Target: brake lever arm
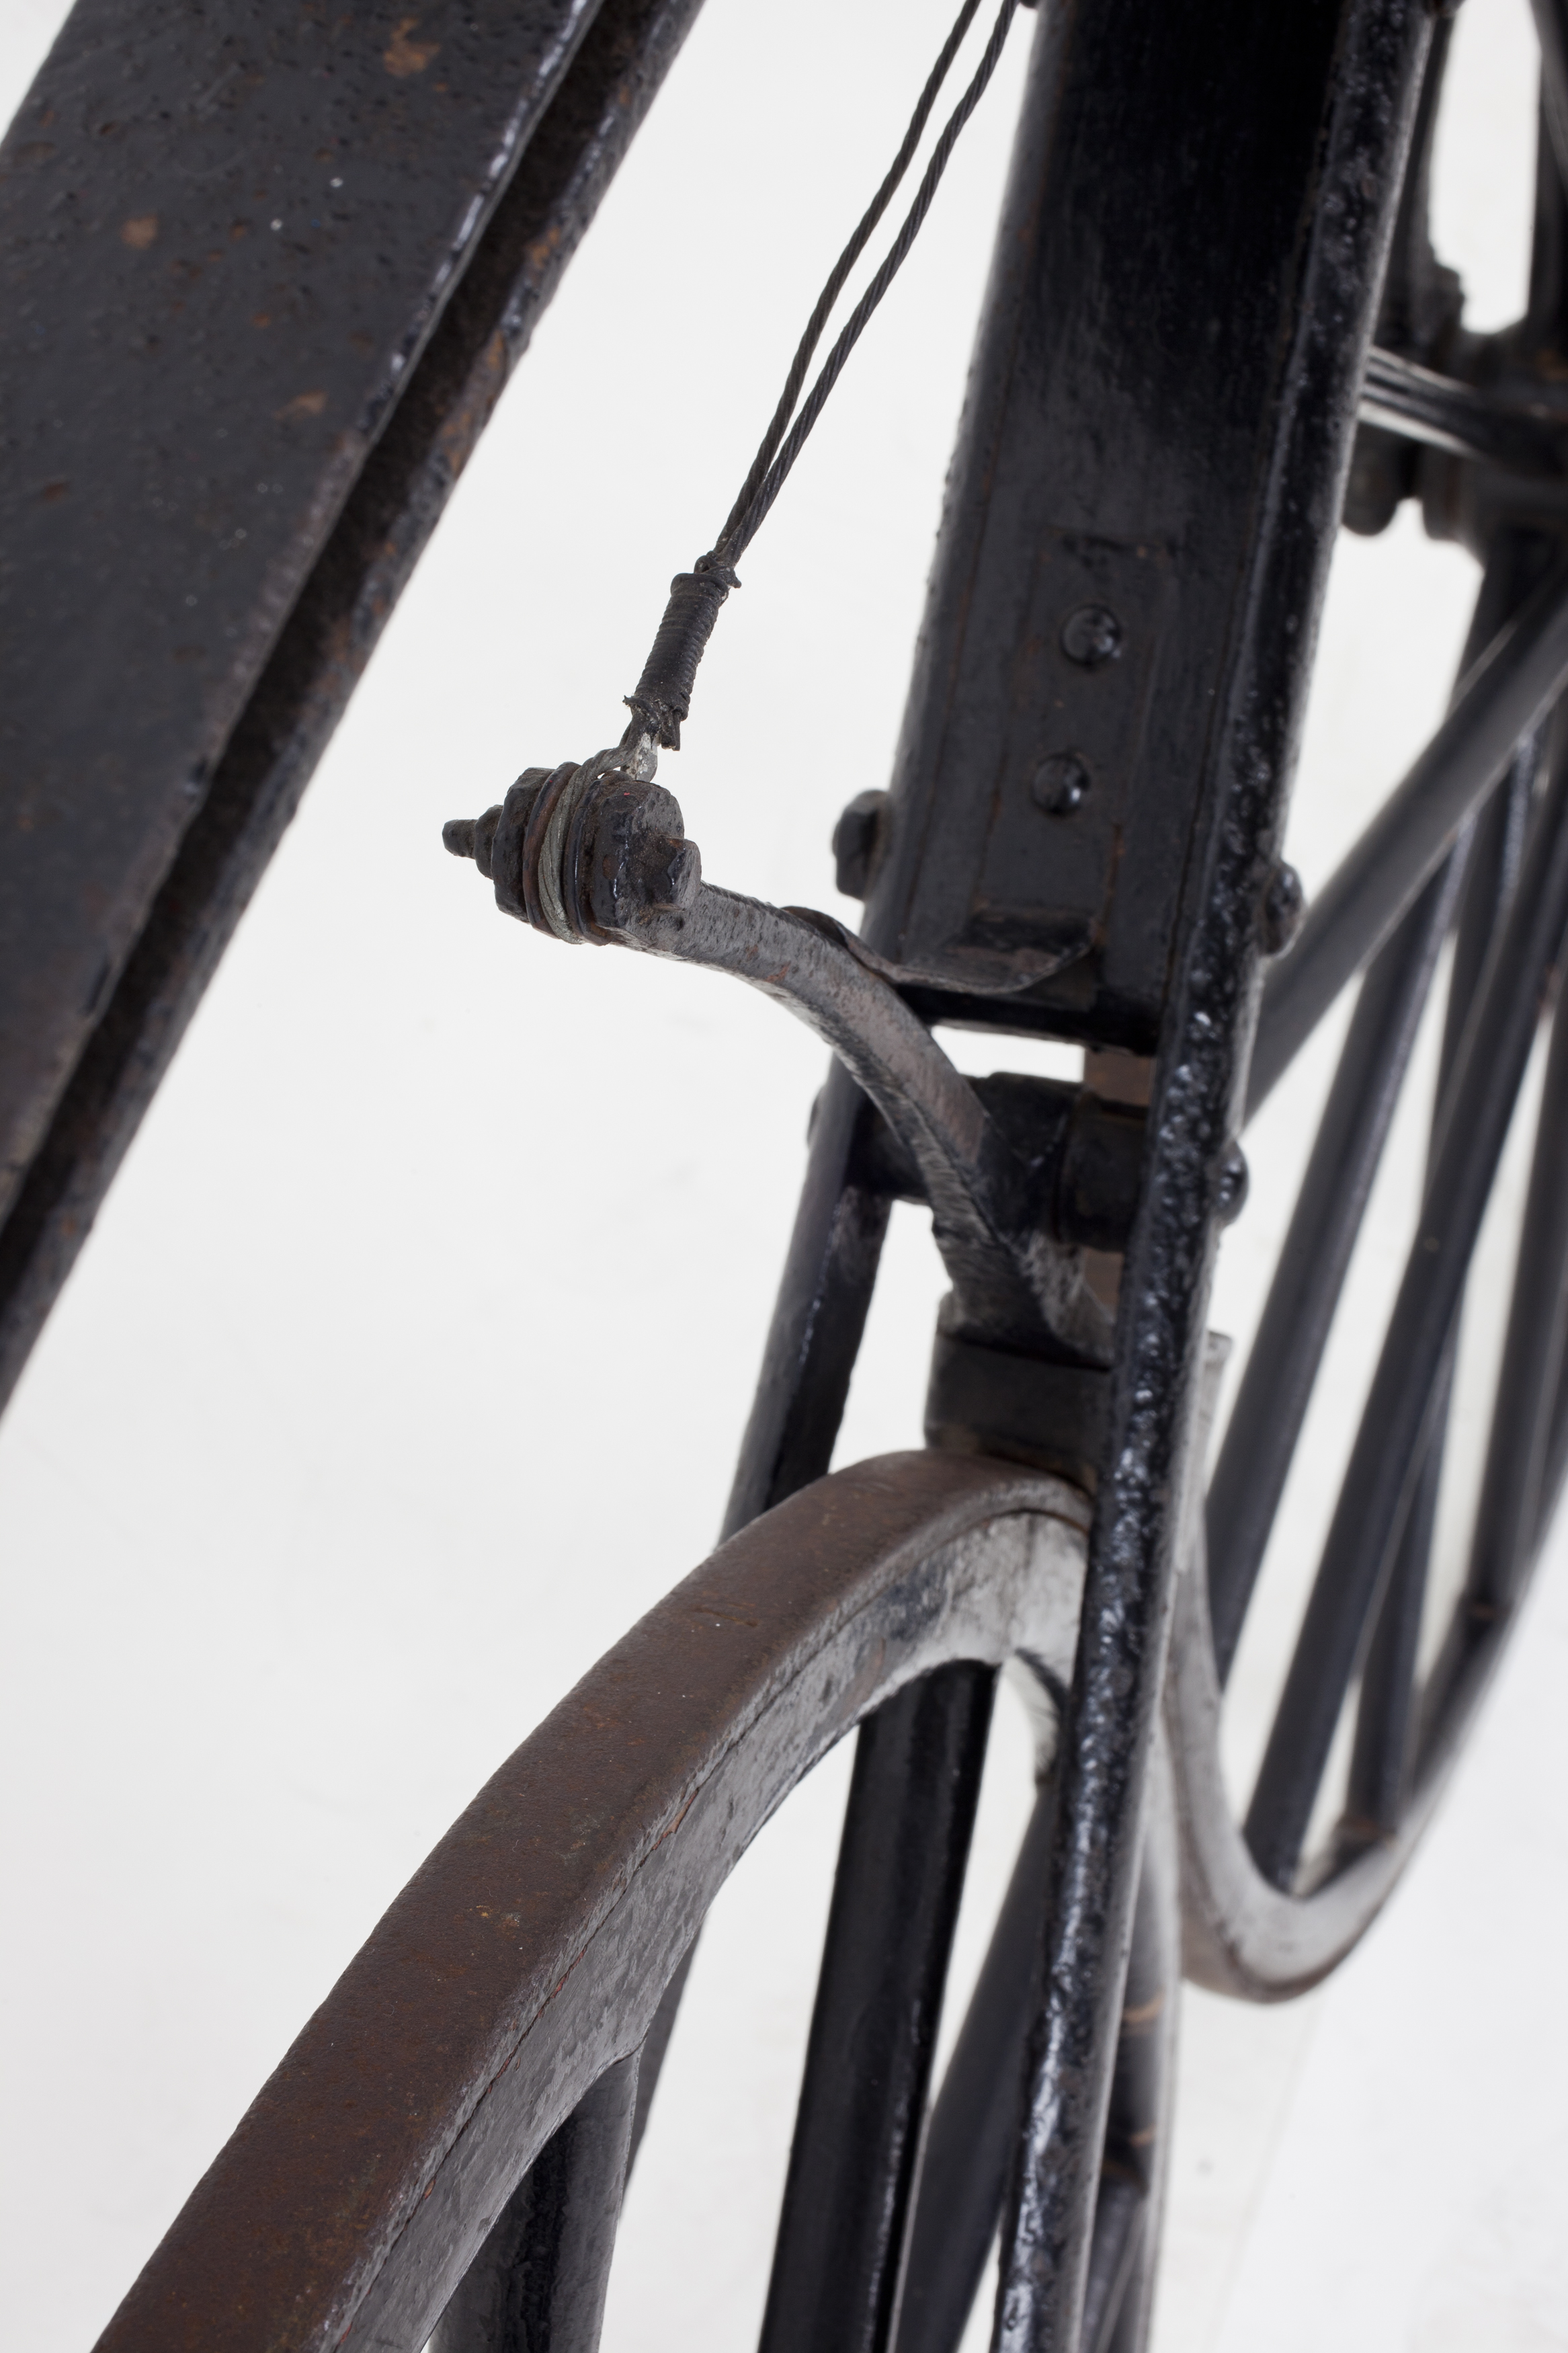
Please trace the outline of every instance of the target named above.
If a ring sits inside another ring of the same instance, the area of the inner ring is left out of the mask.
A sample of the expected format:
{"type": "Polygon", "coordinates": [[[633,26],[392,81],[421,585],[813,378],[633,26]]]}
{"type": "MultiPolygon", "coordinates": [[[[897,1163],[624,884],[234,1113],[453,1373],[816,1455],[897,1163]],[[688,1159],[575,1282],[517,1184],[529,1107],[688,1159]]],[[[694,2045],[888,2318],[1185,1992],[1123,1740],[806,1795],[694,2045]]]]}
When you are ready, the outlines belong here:
{"type": "Polygon", "coordinates": [[[605,753],[579,768],[527,771],[496,809],[447,826],[443,839],[454,854],[475,857],[504,911],[563,941],[609,944],[731,974],[784,1006],[826,1041],[874,1103],[917,1166],[932,1209],[935,1236],[962,1299],[984,1300],[988,1326],[1001,1315],[1018,1339],[1104,1362],[1110,1340],[1106,1311],[1077,1277],[1077,1254],[1058,1248],[1043,1230],[1025,1169],[968,1083],[898,990],[898,968],[875,956],[831,917],[799,908],[781,908],[703,882],[698,846],[687,839],[679,806],[665,788],[611,764],[625,754],[605,753]]]}

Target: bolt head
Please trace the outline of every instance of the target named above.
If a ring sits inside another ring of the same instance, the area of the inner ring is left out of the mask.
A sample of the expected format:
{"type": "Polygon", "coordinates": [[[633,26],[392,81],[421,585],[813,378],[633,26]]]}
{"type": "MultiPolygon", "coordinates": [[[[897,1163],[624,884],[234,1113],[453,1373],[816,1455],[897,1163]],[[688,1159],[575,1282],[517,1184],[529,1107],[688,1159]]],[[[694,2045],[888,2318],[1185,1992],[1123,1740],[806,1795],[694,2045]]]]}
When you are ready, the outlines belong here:
{"type": "Polygon", "coordinates": [[[647,834],[635,843],[622,871],[625,906],[637,912],[689,907],[695,900],[701,880],[700,852],[695,843],[682,837],[647,834]]]}
{"type": "Polygon", "coordinates": [[[1091,789],[1094,777],[1086,761],[1076,751],[1052,754],[1041,762],[1032,781],[1032,798],[1042,812],[1054,817],[1068,816],[1079,807],[1091,789]]]}
{"type": "Polygon", "coordinates": [[[1261,904],[1259,921],[1264,955],[1275,958],[1288,951],[1300,933],[1306,911],[1306,895],[1300,873],[1291,866],[1281,861],[1269,875],[1261,904]]]}
{"type": "Polygon", "coordinates": [[[1240,1146],[1233,1144],[1222,1167],[1216,1207],[1221,1224],[1229,1226],[1240,1213],[1247,1198],[1250,1181],[1248,1166],[1240,1146]]]}
{"type": "Polygon", "coordinates": [[[1120,620],[1110,608],[1101,604],[1090,602],[1078,607],[1066,617],[1060,634],[1060,643],[1068,659],[1082,668],[1098,670],[1119,659],[1123,648],[1123,632],[1120,620]]]}
{"type": "Polygon", "coordinates": [[[623,931],[637,915],[690,906],[701,885],[700,854],[696,844],[685,839],[682,814],[675,797],[658,785],[622,776],[598,804],[582,871],[584,906],[593,923],[605,932],[623,931]]]}
{"type": "Polygon", "coordinates": [[[864,902],[867,896],[886,840],[889,796],[884,789],[869,788],[857,795],[845,808],[836,825],[832,843],[836,870],[836,887],[843,895],[864,902]]]}

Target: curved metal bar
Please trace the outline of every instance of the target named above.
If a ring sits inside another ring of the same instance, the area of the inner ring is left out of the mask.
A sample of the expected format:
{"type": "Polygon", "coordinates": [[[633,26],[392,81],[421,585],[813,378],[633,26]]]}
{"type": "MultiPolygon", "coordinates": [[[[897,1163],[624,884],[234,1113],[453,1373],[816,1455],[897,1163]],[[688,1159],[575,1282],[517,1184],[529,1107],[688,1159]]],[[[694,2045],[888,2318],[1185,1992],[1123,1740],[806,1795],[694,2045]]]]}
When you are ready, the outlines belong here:
{"type": "Polygon", "coordinates": [[[983,1321],[988,1335],[1098,1366],[1109,1361],[1112,1317],[1084,1279],[1081,1250],[1058,1246],[1048,1233],[1047,1205],[1036,1198],[1030,1173],[982,1103],[889,980],[847,944],[841,925],[807,911],[778,908],[703,883],[681,908],[653,907],[628,916],[622,937],[637,949],[729,973],[785,1006],[827,1043],[902,1143],[920,1172],[933,1215],[933,1232],[965,1313],[983,1321]]]}
{"type": "Polygon", "coordinates": [[[1568,468],[1568,418],[1544,405],[1500,401],[1477,387],[1445,376],[1399,355],[1374,347],[1369,355],[1359,410],[1364,421],[1433,447],[1530,476],[1561,480],[1568,468]]]}
{"type": "MultiPolygon", "coordinates": [[[[569,863],[550,885],[563,905],[577,908],[578,936],[730,974],[786,1007],[822,1038],[878,1110],[916,1168],[959,1299],[991,1336],[1095,1367],[1108,1363],[1112,1317],[1085,1280],[1081,1249],[1059,1246],[1050,1231],[1050,1199],[1041,1197],[1039,1177],[900,994],[901,973],[829,917],[808,909],[780,908],[703,882],[699,848],[686,837],[679,803],[648,778],[607,772],[595,788],[592,823],[579,829],[569,863]]],[[[501,805],[480,818],[450,821],[443,837],[452,853],[474,858],[503,909],[545,931],[541,861],[563,856],[546,808],[562,771],[540,783],[527,771],[501,805]]]]}
{"type": "Polygon", "coordinates": [[[786,1007],[829,1044],[914,1156],[939,1215],[953,1230],[993,1240],[1005,1214],[997,1195],[997,1141],[977,1096],[894,987],[845,946],[837,927],[703,882],[688,909],[651,909],[627,924],[627,944],[672,959],[727,972],[786,1007]]]}
{"type": "Polygon", "coordinates": [[[1220,1729],[1223,1701],[1207,1635],[1201,1525],[1184,1573],[1179,1580],[1163,1705],[1175,1779],[1183,1915],[1183,1965],[1185,1977],[1214,1991],[1261,2003],[1293,1999],[1329,1975],[1354,1947],[1393,1889],[1435,1804],[1443,1776],[1428,1776],[1405,1810],[1399,1837],[1362,1850],[1306,1899],[1284,1892],[1265,1880],[1249,1851],[1236,1815],[1221,1762],[1220,1729]]]}
{"type": "MultiPolygon", "coordinates": [[[[1222,1697],[1208,1632],[1204,1526],[1195,1484],[1189,1501],[1186,1567],[1176,1590],[1170,1658],[1163,1692],[1163,1716],[1173,1780],[1180,1873],[1184,1975],[1229,1997],[1264,2002],[1294,1998],[1330,1973],[1357,1943],[1385,1901],[1428,1819],[1459,1743],[1458,1729],[1441,1757],[1417,1778],[1395,1833],[1385,1840],[1337,1851],[1331,1873],[1308,1894],[1285,1894],[1261,1876],[1236,1817],[1220,1751],[1222,1697]]],[[[1211,1336],[1197,1444],[1200,1458],[1216,1398],[1226,1345],[1211,1336]]]]}
{"type": "MultiPolygon", "coordinates": [[[[995,1341],[1081,1368],[1104,1369],[1112,1345],[1112,1314],[1087,1280],[1084,1241],[1061,1243],[1051,1229],[1056,1172],[1014,1146],[1005,1121],[993,1120],[980,1093],[960,1074],[900,992],[904,976],[831,918],[808,909],[779,908],[703,882],[698,846],[687,839],[678,802],[647,777],[606,772],[594,788],[592,822],[578,829],[569,861],[552,886],[563,906],[577,908],[578,936],[730,974],[785,1006],[827,1043],[902,1146],[933,1214],[933,1232],[953,1281],[960,1314],[995,1341]]],[[[563,855],[545,818],[555,781],[527,771],[501,805],[480,818],[452,820],[443,833],[452,853],[475,859],[503,909],[544,929],[540,861],[563,855]]],[[[788,1398],[775,1392],[747,1450],[737,1511],[778,1468],[773,1451],[787,1440],[788,1398]]],[[[801,1272],[825,1273],[820,1199],[801,1239],[801,1272]]],[[[852,1145],[855,1112],[837,1090],[832,1100],[835,1157],[852,1145]]],[[[787,1345],[799,1320],[792,1308],[778,1336],[787,1345]]]]}
{"type": "Polygon", "coordinates": [[[885,1456],[817,1483],[729,1542],[616,1645],[487,1786],[395,1902],[216,2161],[100,2341],[100,2353],[331,2353],[344,2337],[415,2348],[425,2343],[524,2171],[607,2067],[638,2049],[666,1986],[713,1896],[763,1821],[826,1749],[897,1690],[955,1657],[994,1662],[1022,1653],[1060,1681],[1070,1673],[1083,1568],[1088,1506],[1066,1482],[970,1456],[885,1456]]]}
{"type": "Polygon", "coordinates": [[[1519,893],[1494,951],[1444,1113],[1422,1215],[1248,1811],[1246,1837],[1263,1873],[1281,1888],[1292,1882],[1343,1698],[1352,1677],[1411,1490],[1444,1353],[1533,1039],[1542,987],[1568,931],[1568,758],[1561,758],[1548,788],[1519,893]]]}
{"type": "Polygon", "coordinates": [[[1345,985],[1386,938],[1447,856],[1463,826],[1500,777],[1520,742],[1534,729],[1568,683],[1568,565],[1556,566],[1462,680],[1447,718],[1313,903],[1294,946],[1272,969],[1265,988],[1249,1080],[1247,1115],[1256,1112],[1345,985]]]}

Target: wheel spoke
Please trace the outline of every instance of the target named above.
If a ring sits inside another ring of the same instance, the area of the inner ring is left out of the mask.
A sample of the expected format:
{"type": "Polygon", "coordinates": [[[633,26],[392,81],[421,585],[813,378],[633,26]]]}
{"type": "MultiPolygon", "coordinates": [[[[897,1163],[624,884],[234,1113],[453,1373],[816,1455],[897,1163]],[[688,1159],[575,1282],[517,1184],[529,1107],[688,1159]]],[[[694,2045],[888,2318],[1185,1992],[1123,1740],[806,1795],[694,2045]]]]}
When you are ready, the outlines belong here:
{"type": "MultiPolygon", "coordinates": [[[[1394,1835],[1402,1820],[1414,1725],[1415,1668],[1444,1462],[1458,1334],[1449,1330],[1415,1487],[1392,1571],[1377,1610],[1362,1679],[1342,1839],[1348,1847],[1394,1835]]],[[[1490,947],[1514,893],[1540,757],[1539,729],[1519,748],[1505,782],[1477,819],[1466,871],[1452,961],[1434,1111],[1435,1130],[1460,1054],[1490,947]]]]}
{"type": "MultiPolygon", "coordinates": [[[[1317,898],[1293,948],[1275,966],[1265,990],[1250,1075],[1247,1111],[1253,1116],[1338,995],[1389,934],[1437,869],[1463,827],[1504,772],[1514,752],[1568,682],[1568,565],[1558,563],[1469,667],[1444,723],[1317,898]]],[[[1510,570],[1519,558],[1510,540],[1500,559],[1510,570]]],[[[1482,596],[1493,587],[1491,565],[1482,596]]]]}
{"type": "MultiPolygon", "coordinates": [[[[1517,873],[1524,822],[1539,763],[1540,730],[1534,730],[1514,753],[1503,791],[1489,800],[1475,826],[1473,856],[1462,834],[1441,881],[1434,879],[1374,959],[1362,988],[1212,1482],[1207,1509],[1210,1613],[1217,1675],[1226,1683],[1284,1488],[1414,1043],[1441,943],[1456,903],[1460,905],[1439,1087],[1446,1086],[1490,941],[1517,873]]],[[[1535,535],[1515,534],[1492,566],[1476,612],[1460,678],[1493,636],[1542,559],[1535,535]]]]}
{"type": "Polygon", "coordinates": [[[890,1213],[890,1200],[851,1181],[858,1126],[870,1106],[836,1057],[818,1103],[807,1172],[766,1345],[757,1393],[742,1443],[721,1535],[725,1538],[827,1472],[866,1320],[890,1213]]]}
{"type": "Polygon", "coordinates": [[[1408,1504],[1444,1354],[1535,1031],[1541,988],[1568,928],[1568,759],[1560,725],[1553,728],[1552,773],[1523,880],[1492,957],[1443,1113],[1430,1186],[1249,1810],[1246,1836],[1261,1872],[1281,1888],[1291,1884],[1343,1698],[1359,1661],[1379,1589],[1408,1504]]]}
{"type": "Polygon", "coordinates": [[[627,2154],[628,2178],[646,2131],[651,2108],[698,1945],[695,1937],[671,1977],[661,1998],[639,2054],[637,2094],[627,2154]]]}
{"type": "Polygon", "coordinates": [[[1173,2010],[1179,1978],[1179,1960],[1159,1876],[1160,1860],[1147,1846],[1136,1904],[1090,2253],[1080,2339],[1081,2353],[1110,2353],[1111,2348],[1141,2348],[1150,2270],[1154,2255],[1164,2158],[1163,2139],[1173,2043],[1173,2010]]]}
{"type": "Polygon", "coordinates": [[[1568,9],[1562,0],[1532,0],[1532,10],[1541,51],[1542,113],[1561,179],[1568,185],[1568,9]]]}
{"type": "MultiPolygon", "coordinates": [[[[1452,21],[1445,16],[1434,26],[1379,305],[1373,350],[1424,358],[1438,348],[1461,311],[1462,296],[1457,275],[1437,263],[1430,236],[1430,190],[1436,131],[1451,42],[1452,21]]],[[[1367,420],[1367,384],[1363,381],[1362,422],[1355,438],[1342,512],[1343,523],[1353,532],[1373,534],[1388,527],[1402,500],[1414,492],[1415,452],[1406,439],[1367,420]]]]}
{"type": "Polygon", "coordinates": [[[1556,1395],[1552,1415],[1535,1539],[1537,1546],[1544,1543],[1552,1526],[1568,1475],[1568,1353],[1565,1356],[1559,1373],[1556,1395]]]}
{"type": "Polygon", "coordinates": [[[1110,2353],[1140,2250],[1148,2204],[1142,2184],[1133,2177],[1102,2173],[1096,2202],[1094,2237],[1089,2263],[1080,2344],[1082,2353],[1110,2353]]]}
{"type": "Polygon", "coordinates": [[[935,2034],[978,1793],[995,1677],[992,1668],[959,1662],[904,1689],[860,1728],[761,2342],[763,2353],[879,2353],[890,2343],[935,2034]]]}
{"type": "Polygon", "coordinates": [[[1436,328],[1450,309],[1456,316],[1461,301],[1458,281],[1436,262],[1430,233],[1430,194],[1435,140],[1451,50],[1452,18],[1441,18],[1434,27],[1381,298],[1374,343],[1397,352],[1430,350],[1436,328]]]}
{"type": "Polygon", "coordinates": [[[1222,1686],[1228,1674],[1294,1453],[1462,878],[1465,851],[1461,844],[1374,960],[1362,988],[1214,1476],[1207,1506],[1210,1610],[1216,1669],[1222,1686]]]}
{"type": "Polygon", "coordinates": [[[1460,1058],[1466,1028],[1479,999],[1489,957],[1517,887],[1542,755],[1544,729],[1539,728],[1522,741],[1511,763],[1502,790],[1490,800],[1476,824],[1456,934],[1436,1091],[1436,1118],[1460,1058]]]}
{"type": "Polygon", "coordinates": [[[1451,1341],[1433,1408],[1433,1435],[1426,1446],[1392,1567],[1376,1614],[1361,1683],[1341,1841],[1347,1848],[1395,1834],[1403,1816],[1415,1699],[1415,1675],[1443,1463],[1443,1446],[1452,1373],[1451,1341]]]}
{"type": "Polygon", "coordinates": [[[1360,406],[1363,420],[1426,445],[1484,462],[1491,461],[1510,471],[1561,480],[1564,470],[1564,432],[1563,424],[1538,410],[1494,399],[1468,384],[1453,380],[1393,353],[1374,348],[1370,354],[1360,406]]]}
{"type": "Polygon", "coordinates": [[[1568,1313],[1568,1024],[1559,1008],[1549,1048],[1533,1161],[1466,1586],[1432,1681],[1423,1735],[1424,1757],[1442,1747],[1449,1719],[1468,1704],[1517,1607],[1553,1497],[1550,1482],[1562,1472],[1553,1452],[1558,1443],[1568,1313]]]}
{"type": "Polygon", "coordinates": [[[996,2225],[1021,2111],[1023,2052],[1037,1985],[1040,1920],[1049,1867],[1054,1816],[1054,1785],[1047,1783],[1037,1799],[976,1986],[933,2109],[921,2165],[898,2333],[898,2353],[951,2353],[962,2337],[996,2225]]]}
{"type": "Polygon", "coordinates": [[[1476,1607],[1495,1619],[1511,1609],[1536,1527],[1563,1356],[1563,1298],[1568,1277],[1568,1020],[1559,1016],[1552,1025],[1531,1182],[1479,1510],[1469,1583],[1476,1607]]]}
{"type": "Polygon", "coordinates": [[[638,2060],[635,2054],[607,2070],[547,2144],[508,2201],[438,2324],[430,2353],[596,2353],[637,2099],[638,2060]]]}
{"type": "MultiPolygon", "coordinates": [[[[997,2223],[1017,2135],[1026,2040],[1038,1989],[1041,1910],[1047,1886],[1055,1819],[1055,1786],[1047,1784],[1037,1801],[983,1968],[935,2104],[926,2142],[898,2329],[897,2353],[952,2353],[963,2337],[997,2223]]],[[[1156,2182],[1170,2043],[1168,2005],[1173,1996],[1176,1974],[1153,1858],[1147,1858],[1140,1882],[1094,2225],[1081,2340],[1084,2352],[1110,2343],[1144,2242],[1144,2213],[1156,2182]]]]}
{"type": "Polygon", "coordinates": [[[1542,69],[1537,113],[1535,201],[1528,304],[1518,340],[1521,352],[1531,356],[1558,350],[1568,312],[1568,111],[1561,95],[1565,87],[1564,62],[1568,58],[1561,0],[1552,0],[1552,12],[1557,22],[1553,39],[1542,41],[1542,69]]]}

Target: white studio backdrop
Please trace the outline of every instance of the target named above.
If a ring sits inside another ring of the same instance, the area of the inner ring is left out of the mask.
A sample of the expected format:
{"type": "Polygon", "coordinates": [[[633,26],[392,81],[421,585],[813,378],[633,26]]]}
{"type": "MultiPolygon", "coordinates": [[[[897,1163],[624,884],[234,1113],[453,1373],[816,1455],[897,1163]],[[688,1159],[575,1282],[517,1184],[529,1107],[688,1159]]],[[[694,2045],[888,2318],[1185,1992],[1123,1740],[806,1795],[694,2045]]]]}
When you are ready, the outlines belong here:
{"type": "MultiPolygon", "coordinates": [[[[948,0],[804,0],[785,16],[710,0],[464,481],[150,1114],[0,1431],[5,1936],[4,2220],[10,2337],[28,2353],[87,2347],[261,2081],[417,1862],[484,1778],[625,1625],[705,1554],[718,1525],[791,1219],[823,1050],[774,1007],[711,976],[559,947],[500,919],[484,887],[440,851],[441,820],[484,808],[524,765],[581,755],[613,735],[673,573],[708,543],[741,480],[820,279],[891,150],[948,15],[948,0]]],[[[1568,2048],[1545,1974],[1563,1941],[1568,1568],[1560,1537],[1463,1776],[1395,1906],[1342,1975],[1304,2004],[1258,2013],[1189,1994],[1159,2353],[1568,2348],[1568,2048]]],[[[748,561],[705,665],[687,750],[668,769],[710,877],[765,897],[834,906],[827,839],[843,802],[888,776],[1026,53],[1024,26],[953,164],[922,238],[748,561]]],[[[763,1836],[714,1915],[626,2218],[607,2353],[717,2353],[754,2337],[845,1778],[834,1759],[763,1836]]],[[[1384,541],[1344,543],[1335,572],[1290,849],[1313,886],[1441,712],[1474,589],[1468,558],[1426,543],[1408,511],[1384,541]]],[[[1533,140],[1533,57],[1525,0],[1467,0],[1439,159],[1438,242],[1470,287],[1472,322],[1499,324],[1521,305],[1533,140]]],[[[920,1215],[899,1211],[838,1459],[916,1442],[940,1269],[920,1215]]],[[[1215,1321],[1246,1342],[1326,1062],[1322,1049],[1250,1141],[1255,1201],[1227,1243],[1215,1321]]],[[[1417,1103],[1374,1211],[1321,1419],[1331,1457],[1365,1380],[1420,1155],[1417,1103]]],[[[972,1972],[1027,1778],[1022,1730],[1005,1714],[958,1974],[972,1972]]],[[[54,0],[5,0],[0,94],[14,108],[64,12],[54,0]]],[[[1047,1066],[1043,1050],[956,1039],[965,1068],[1047,1066]]],[[[1263,1663],[1242,1660],[1238,1768],[1263,1663]]],[[[1289,1504],[1284,1552],[1307,1541],[1316,1497],[1289,1504]]],[[[1286,1624],[1300,1566],[1270,1567],[1286,1624]]]]}

